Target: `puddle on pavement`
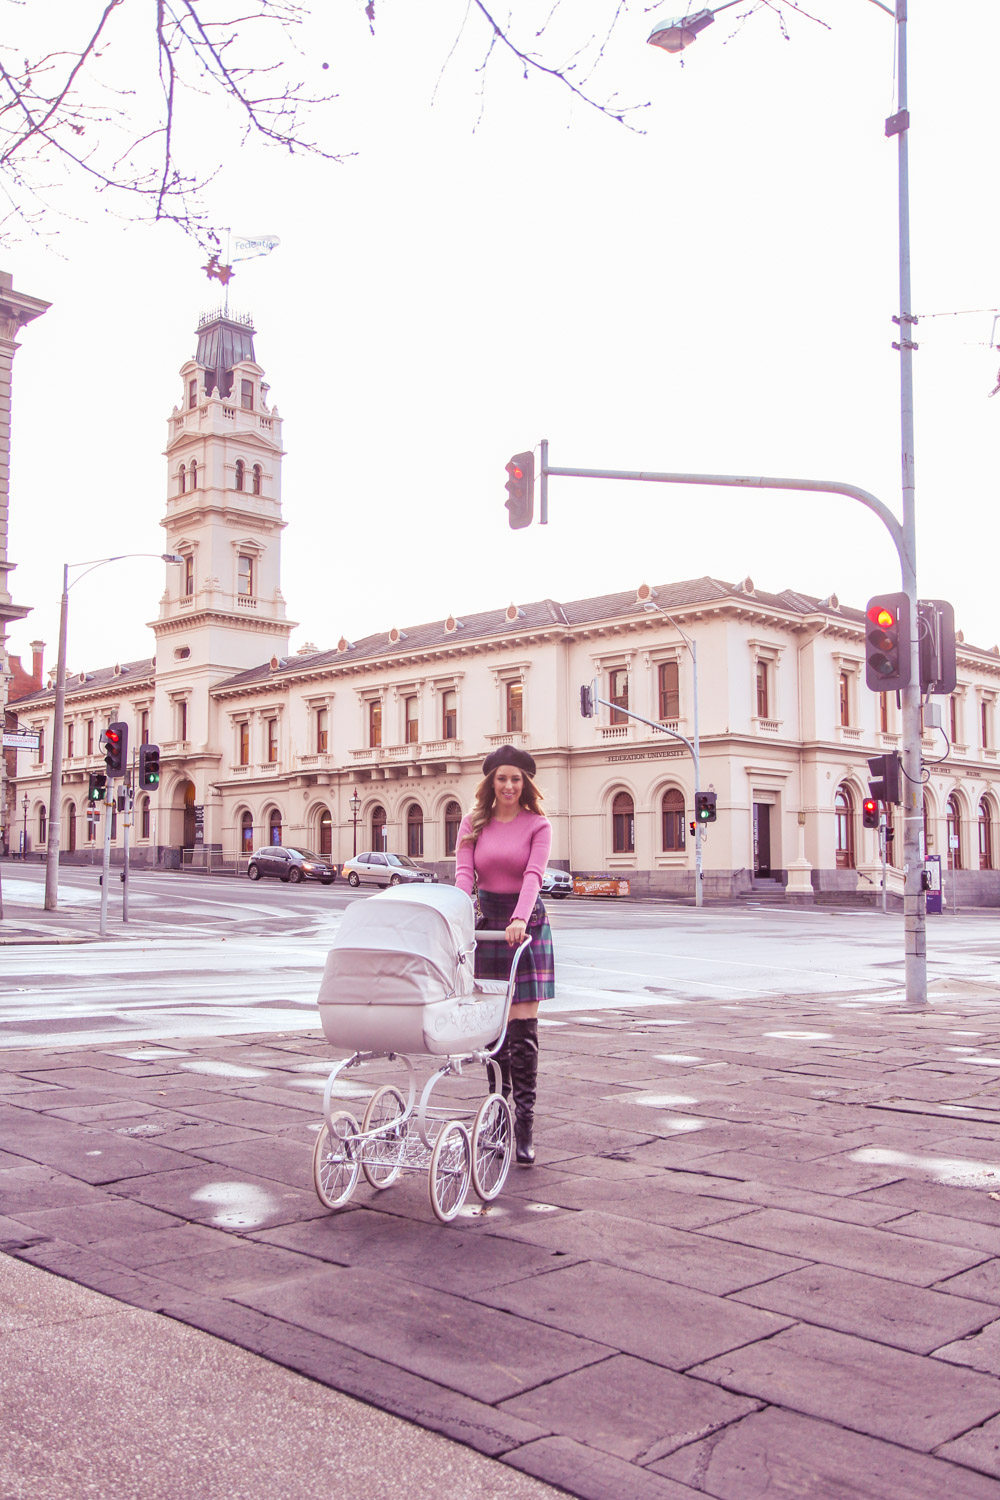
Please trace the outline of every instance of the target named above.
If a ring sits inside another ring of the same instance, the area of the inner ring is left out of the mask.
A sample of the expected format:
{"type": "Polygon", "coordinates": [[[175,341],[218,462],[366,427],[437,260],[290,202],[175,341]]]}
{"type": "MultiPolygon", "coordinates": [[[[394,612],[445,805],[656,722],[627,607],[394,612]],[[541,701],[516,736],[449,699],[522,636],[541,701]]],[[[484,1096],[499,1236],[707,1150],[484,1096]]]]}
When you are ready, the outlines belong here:
{"type": "Polygon", "coordinates": [[[220,1228],[253,1228],[265,1224],[277,1206],[271,1195],[255,1185],[238,1182],[219,1182],[206,1185],[191,1194],[192,1202],[212,1204],[217,1209],[210,1222],[220,1228]]]}
{"type": "Polygon", "coordinates": [[[207,1059],[180,1063],[180,1069],[204,1075],[242,1079],[263,1078],[268,1076],[267,1070],[207,1059]]]}
{"type": "Polygon", "coordinates": [[[695,1097],[678,1094],[660,1094],[646,1093],[632,1096],[627,1102],[653,1108],[669,1108],[696,1105],[699,1101],[695,1097]]]}
{"type": "Polygon", "coordinates": [[[943,1184],[958,1187],[983,1187],[1000,1188],[1000,1163],[989,1163],[970,1159],[923,1156],[905,1152],[879,1148],[863,1148],[849,1154],[849,1159],[860,1164],[914,1169],[928,1174],[943,1184]]]}

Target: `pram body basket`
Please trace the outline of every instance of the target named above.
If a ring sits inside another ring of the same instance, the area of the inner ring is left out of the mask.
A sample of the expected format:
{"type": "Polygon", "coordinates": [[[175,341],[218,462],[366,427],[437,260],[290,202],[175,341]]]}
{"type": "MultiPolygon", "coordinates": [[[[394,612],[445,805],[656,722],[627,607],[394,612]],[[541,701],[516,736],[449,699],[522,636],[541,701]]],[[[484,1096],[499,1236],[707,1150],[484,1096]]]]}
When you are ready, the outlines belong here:
{"type": "Polygon", "coordinates": [[[473,902],[465,892],[450,886],[416,885],[391,888],[347,908],[328,956],[318,998],[322,1028],[330,1044],[359,1051],[413,1053],[447,1056],[488,1047],[499,1037],[506,1021],[506,985],[490,986],[500,993],[487,993],[474,979],[475,921],[473,902]]]}

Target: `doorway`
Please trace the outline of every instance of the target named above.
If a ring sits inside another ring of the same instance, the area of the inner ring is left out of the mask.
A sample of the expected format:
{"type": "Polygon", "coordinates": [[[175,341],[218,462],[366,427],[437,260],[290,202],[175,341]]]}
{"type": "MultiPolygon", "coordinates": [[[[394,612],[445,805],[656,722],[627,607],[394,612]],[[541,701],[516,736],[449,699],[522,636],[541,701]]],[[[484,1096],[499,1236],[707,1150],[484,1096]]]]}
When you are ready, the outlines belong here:
{"type": "Polygon", "coordinates": [[[761,877],[770,877],[772,872],[771,867],[771,834],[770,821],[771,805],[754,801],[753,806],[753,843],[754,875],[761,877]]]}

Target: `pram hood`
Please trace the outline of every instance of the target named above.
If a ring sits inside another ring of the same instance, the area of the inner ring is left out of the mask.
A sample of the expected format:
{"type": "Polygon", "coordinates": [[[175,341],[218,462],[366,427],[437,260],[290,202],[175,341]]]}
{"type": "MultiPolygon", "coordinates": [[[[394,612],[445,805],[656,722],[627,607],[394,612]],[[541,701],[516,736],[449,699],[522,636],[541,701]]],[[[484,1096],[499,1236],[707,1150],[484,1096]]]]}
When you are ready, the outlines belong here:
{"type": "Polygon", "coordinates": [[[453,995],[471,995],[474,988],[475,913],[472,899],[457,887],[424,884],[392,887],[370,898],[354,902],[346,911],[329,952],[318,999],[319,1005],[426,1004],[453,995]]]}

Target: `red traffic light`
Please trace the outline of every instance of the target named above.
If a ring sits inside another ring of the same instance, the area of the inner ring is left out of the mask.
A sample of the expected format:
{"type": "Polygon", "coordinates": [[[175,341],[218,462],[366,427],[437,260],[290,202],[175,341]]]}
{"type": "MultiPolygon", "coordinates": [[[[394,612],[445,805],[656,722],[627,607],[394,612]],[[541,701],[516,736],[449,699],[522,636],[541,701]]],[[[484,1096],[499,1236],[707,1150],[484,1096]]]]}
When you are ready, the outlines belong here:
{"type": "Polygon", "coordinates": [[[883,603],[874,603],[868,609],[867,616],[872,622],[883,629],[887,629],[896,623],[896,615],[890,608],[883,603]]]}
{"type": "Polygon", "coordinates": [[[880,821],[879,802],[873,798],[865,798],[862,804],[862,821],[863,827],[870,829],[878,828],[880,821]]]}
{"type": "Polygon", "coordinates": [[[533,515],[534,454],[529,450],[514,455],[504,467],[508,477],[506,484],[508,498],[505,503],[509,513],[509,524],[512,530],[530,526],[533,515]]]}

